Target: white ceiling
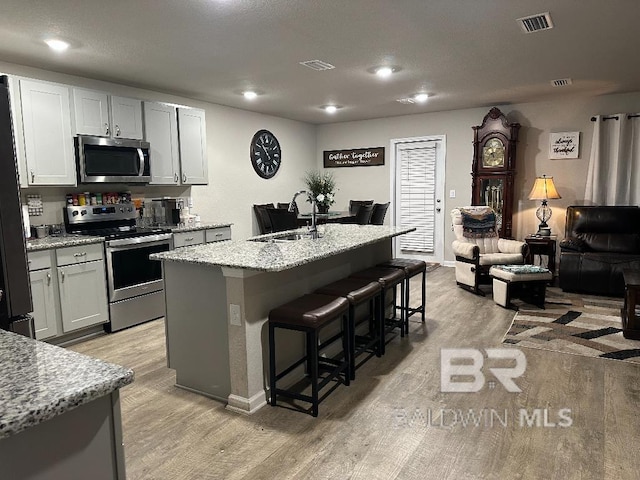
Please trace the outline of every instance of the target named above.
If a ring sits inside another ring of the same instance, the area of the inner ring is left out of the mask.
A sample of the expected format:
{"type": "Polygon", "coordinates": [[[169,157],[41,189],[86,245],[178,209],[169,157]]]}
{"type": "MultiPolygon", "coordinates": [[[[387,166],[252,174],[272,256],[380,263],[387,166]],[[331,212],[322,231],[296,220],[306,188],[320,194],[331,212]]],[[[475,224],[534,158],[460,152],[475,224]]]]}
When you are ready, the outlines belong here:
{"type": "Polygon", "coordinates": [[[548,100],[561,96],[640,91],[640,64],[637,51],[640,2],[636,0],[129,0],[2,0],[0,11],[0,60],[179,95],[186,97],[317,124],[466,108],[548,100]],[[524,35],[515,19],[549,11],[556,28],[524,35]],[[54,54],[41,41],[52,34],[70,41],[73,47],[63,54],[54,54]],[[425,90],[432,96],[426,104],[403,105],[395,100],[425,90]],[[368,72],[374,67],[383,64],[400,67],[398,72],[384,81],[368,72]],[[304,67],[298,62],[316,59],[328,62],[337,68],[319,72],[304,67]],[[250,103],[239,94],[244,89],[256,89],[263,94],[250,103]],[[573,78],[572,86],[554,88],[549,81],[567,77],[573,78]],[[331,116],[318,107],[332,102],[344,106],[331,116]]]}

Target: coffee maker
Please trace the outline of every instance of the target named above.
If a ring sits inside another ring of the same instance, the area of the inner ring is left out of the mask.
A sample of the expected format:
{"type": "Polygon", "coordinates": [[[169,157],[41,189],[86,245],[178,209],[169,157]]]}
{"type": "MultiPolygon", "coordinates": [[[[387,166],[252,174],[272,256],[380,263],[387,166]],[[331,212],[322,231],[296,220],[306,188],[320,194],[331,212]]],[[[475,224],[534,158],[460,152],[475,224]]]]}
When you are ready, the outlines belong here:
{"type": "Polygon", "coordinates": [[[184,207],[184,200],[181,198],[177,198],[163,197],[163,198],[152,199],[153,217],[154,223],[161,226],[178,226],[180,223],[181,211],[184,207]]]}

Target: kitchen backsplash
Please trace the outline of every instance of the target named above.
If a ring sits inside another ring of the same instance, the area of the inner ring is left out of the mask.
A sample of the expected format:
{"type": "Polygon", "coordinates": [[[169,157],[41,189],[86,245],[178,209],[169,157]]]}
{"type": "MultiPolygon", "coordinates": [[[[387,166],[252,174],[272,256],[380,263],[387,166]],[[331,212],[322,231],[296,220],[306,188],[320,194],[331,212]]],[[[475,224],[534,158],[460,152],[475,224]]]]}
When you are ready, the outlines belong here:
{"type": "Polygon", "coordinates": [[[139,198],[144,199],[164,197],[191,197],[191,187],[132,186],[126,185],[117,185],[101,184],[92,188],[85,185],[81,188],[56,187],[37,188],[33,187],[21,190],[21,199],[22,205],[28,205],[28,195],[39,195],[42,203],[42,215],[29,215],[31,226],[46,225],[56,225],[64,222],[63,209],[66,205],[66,194],[83,194],[84,192],[105,194],[113,192],[117,193],[126,192],[131,194],[131,198],[139,198]]]}

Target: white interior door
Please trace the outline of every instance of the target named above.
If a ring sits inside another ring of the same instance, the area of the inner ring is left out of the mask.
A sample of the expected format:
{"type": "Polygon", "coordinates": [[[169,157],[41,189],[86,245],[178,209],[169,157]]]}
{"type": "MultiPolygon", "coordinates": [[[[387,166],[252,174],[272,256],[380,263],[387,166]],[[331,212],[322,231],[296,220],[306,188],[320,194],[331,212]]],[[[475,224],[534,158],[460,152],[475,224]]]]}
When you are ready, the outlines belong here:
{"type": "Polygon", "coordinates": [[[430,136],[417,138],[395,139],[391,141],[391,167],[392,171],[391,188],[393,193],[392,218],[394,225],[405,227],[416,227],[415,231],[396,238],[394,242],[394,257],[418,258],[426,261],[443,263],[444,257],[444,188],[445,136],[430,136]]]}

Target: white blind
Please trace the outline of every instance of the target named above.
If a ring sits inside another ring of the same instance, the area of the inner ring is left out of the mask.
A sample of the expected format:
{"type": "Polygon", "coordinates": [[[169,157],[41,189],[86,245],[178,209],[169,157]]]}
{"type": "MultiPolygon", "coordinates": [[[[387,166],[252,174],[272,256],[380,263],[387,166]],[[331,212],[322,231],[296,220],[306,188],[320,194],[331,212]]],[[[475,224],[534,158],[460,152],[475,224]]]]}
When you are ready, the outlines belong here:
{"type": "Polygon", "coordinates": [[[436,149],[436,144],[428,145],[420,141],[420,144],[403,146],[399,150],[401,183],[400,192],[401,216],[401,227],[415,227],[416,231],[400,236],[400,247],[402,251],[409,251],[434,254],[435,229],[436,149]]]}

